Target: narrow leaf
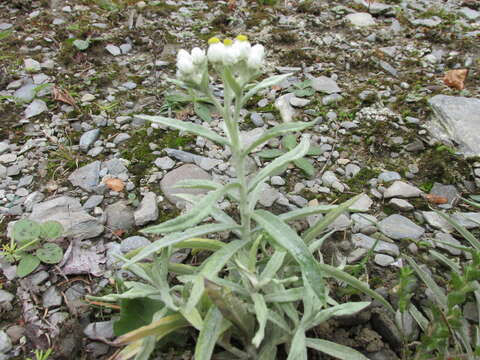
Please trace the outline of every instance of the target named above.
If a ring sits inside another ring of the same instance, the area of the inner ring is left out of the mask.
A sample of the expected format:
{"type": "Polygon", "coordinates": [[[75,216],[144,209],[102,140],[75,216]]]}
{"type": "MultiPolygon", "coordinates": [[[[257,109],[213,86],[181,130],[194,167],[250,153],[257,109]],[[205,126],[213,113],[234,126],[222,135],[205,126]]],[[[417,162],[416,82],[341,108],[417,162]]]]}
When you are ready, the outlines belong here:
{"type": "Polygon", "coordinates": [[[301,158],[293,161],[294,165],[303,171],[308,177],[311,177],[315,175],[315,169],[311,162],[307,159],[305,158],[301,158]]]}
{"type": "Polygon", "coordinates": [[[260,281],[263,282],[267,282],[271,280],[275,275],[280,268],[281,268],[286,255],[286,252],[277,250],[270,258],[265,267],[260,275],[260,281]]]}
{"type": "Polygon", "coordinates": [[[229,141],[225,138],[211,131],[200,125],[195,124],[174,119],[160,116],[139,115],[135,115],[135,117],[174,128],[183,131],[189,132],[209,139],[217,143],[224,145],[230,146],[229,141]]]}
{"type": "Polygon", "coordinates": [[[228,84],[235,94],[238,98],[241,94],[242,90],[240,86],[233,76],[231,71],[228,67],[224,67],[223,75],[224,77],[225,82],[228,84]]]}
{"type": "Polygon", "coordinates": [[[284,154],[285,152],[284,150],[278,149],[266,149],[268,150],[263,150],[257,153],[257,154],[260,158],[267,159],[273,159],[278,157],[284,154]]]}
{"type": "Polygon", "coordinates": [[[267,293],[264,297],[266,302],[273,302],[277,303],[299,301],[303,299],[304,293],[305,291],[303,287],[296,288],[291,288],[286,290],[278,291],[267,293]]]}
{"type": "Polygon", "coordinates": [[[259,91],[265,88],[267,88],[275,85],[282,82],[282,81],[286,79],[293,74],[291,73],[287,73],[289,74],[285,74],[273,76],[266,79],[262,81],[249,90],[243,97],[241,105],[243,106],[248,100],[249,99],[259,91]]]}
{"type": "Polygon", "coordinates": [[[369,359],[359,352],[349,347],[325,340],[321,339],[317,339],[307,338],[305,342],[307,346],[316,350],[324,353],[341,360],[367,360],[369,359]]]}
{"type": "Polygon", "coordinates": [[[223,316],[219,309],[215,306],[211,306],[208,311],[203,322],[203,326],[200,332],[196,343],[194,359],[210,359],[213,353],[214,348],[217,341],[221,334],[223,316]]]}
{"type": "Polygon", "coordinates": [[[307,351],[305,331],[302,327],[299,327],[296,332],[292,340],[287,360],[307,360],[307,351]]]}
{"type": "Polygon", "coordinates": [[[254,303],[255,314],[259,325],[257,332],[252,340],[252,344],[257,348],[259,347],[264,338],[265,334],[265,328],[267,321],[267,317],[268,311],[266,303],[264,297],[257,293],[252,294],[252,299],[254,303]]]}
{"type": "Polygon", "coordinates": [[[198,102],[194,102],[194,111],[197,116],[201,119],[206,122],[211,122],[212,120],[211,112],[211,108],[210,106],[203,103],[198,102]]]}

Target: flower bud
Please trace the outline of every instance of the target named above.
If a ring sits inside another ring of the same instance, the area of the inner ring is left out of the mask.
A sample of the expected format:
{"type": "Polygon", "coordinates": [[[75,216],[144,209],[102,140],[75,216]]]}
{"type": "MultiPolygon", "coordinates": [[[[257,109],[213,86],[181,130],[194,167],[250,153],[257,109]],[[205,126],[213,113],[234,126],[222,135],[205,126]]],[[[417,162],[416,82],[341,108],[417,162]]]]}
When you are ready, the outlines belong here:
{"type": "Polygon", "coordinates": [[[177,67],[180,72],[180,73],[187,74],[192,73],[194,70],[194,66],[192,57],[186,50],[182,49],[178,52],[177,57],[177,67]]]}
{"type": "Polygon", "coordinates": [[[217,38],[211,38],[209,41],[210,46],[209,46],[207,54],[208,60],[212,62],[213,63],[217,63],[223,61],[223,57],[225,50],[225,45],[217,38]]]}
{"type": "Polygon", "coordinates": [[[194,47],[191,52],[192,60],[194,65],[199,65],[203,64],[206,59],[205,51],[197,47],[194,47]]]}
{"type": "Polygon", "coordinates": [[[247,66],[252,69],[259,70],[263,64],[264,57],[265,53],[264,47],[260,44],[256,44],[251,48],[247,62],[247,66]]]}
{"type": "Polygon", "coordinates": [[[248,41],[247,37],[246,36],[238,35],[233,44],[233,47],[236,48],[237,53],[238,51],[238,56],[239,60],[248,60],[249,55],[251,50],[251,45],[248,41]]]}

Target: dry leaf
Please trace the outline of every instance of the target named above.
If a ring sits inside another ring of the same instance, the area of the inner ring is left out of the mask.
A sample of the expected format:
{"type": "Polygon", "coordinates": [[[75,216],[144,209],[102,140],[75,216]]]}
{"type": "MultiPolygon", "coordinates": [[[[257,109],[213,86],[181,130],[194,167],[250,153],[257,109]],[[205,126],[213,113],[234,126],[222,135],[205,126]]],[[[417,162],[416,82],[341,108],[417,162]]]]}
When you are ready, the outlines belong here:
{"type": "Polygon", "coordinates": [[[447,197],[431,194],[427,194],[426,196],[425,194],[425,199],[429,202],[433,204],[438,204],[436,205],[444,204],[448,203],[448,198],[445,198],[447,197]]]}
{"type": "Polygon", "coordinates": [[[124,189],[125,185],[123,181],[117,178],[108,178],[110,179],[106,179],[103,181],[106,186],[110,189],[117,192],[121,192],[124,189]]]}
{"type": "Polygon", "coordinates": [[[65,90],[61,89],[55,85],[53,88],[53,94],[54,100],[60,101],[66,103],[75,107],[76,103],[72,96],[65,90]]]}
{"type": "Polygon", "coordinates": [[[457,69],[455,70],[451,70],[446,73],[443,79],[444,83],[448,86],[459,90],[463,90],[464,88],[464,81],[466,80],[468,73],[468,69],[457,69]]]}
{"type": "Polygon", "coordinates": [[[120,237],[124,235],[126,231],[122,229],[116,229],[118,230],[114,230],[113,233],[115,236],[120,237]]]}
{"type": "Polygon", "coordinates": [[[230,11],[231,11],[235,10],[237,6],[236,1],[237,0],[228,0],[228,4],[227,6],[230,11]]]}
{"type": "Polygon", "coordinates": [[[276,91],[280,91],[282,88],[281,87],[277,85],[274,85],[270,88],[272,88],[272,90],[276,91]]]}

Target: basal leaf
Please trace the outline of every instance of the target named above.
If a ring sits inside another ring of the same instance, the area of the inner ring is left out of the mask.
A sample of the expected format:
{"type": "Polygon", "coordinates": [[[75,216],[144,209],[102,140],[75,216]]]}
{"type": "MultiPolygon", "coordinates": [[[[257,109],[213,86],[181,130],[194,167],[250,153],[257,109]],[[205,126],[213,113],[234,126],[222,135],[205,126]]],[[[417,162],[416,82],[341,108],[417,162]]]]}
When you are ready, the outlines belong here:
{"type": "Polygon", "coordinates": [[[113,327],[115,336],[120,336],[146,325],[151,324],[154,314],[163,307],[163,303],[157,300],[153,300],[148,298],[136,298],[134,299],[124,299],[120,300],[120,319],[115,322],[113,327]]]}
{"type": "Polygon", "coordinates": [[[194,102],[194,110],[196,115],[201,119],[206,122],[211,122],[212,120],[211,112],[211,108],[210,106],[203,103],[198,102],[194,102]]]}
{"type": "Polygon", "coordinates": [[[214,305],[209,308],[209,310],[207,313],[203,322],[203,326],[199,334],[198,338],[196,342],[195,351],[195,359],[203,359],[207,360],[211,358],[216,343],[221,334],[223,317],[221,311],[214,305]]]}
{"type": "Polygon", "coordinates": [[[258,152],[257,155],[261,158],[268,159],[272,159],[280,156],[284,154],[285,152],[285,151],[278,149],[268,149],[258,152]]]}
{"type": "Polygon", "coordinates": [[[35,256],[28,254],[26,254],[21,257],[19,264],[17,266],[16,272],[17,276],[22,277],[24,277],[28,275],[34,271],[39,265],[40,264],[40,260],[35,256]]]}
{"type": "Polygon", "coordinates": [[[303,171],[308,177],[313,177],[315,174],[315,169],[311,161],[305,158],[301,158],[293,161],[294,165],[303,171]]]}
{"type": "Polygon", "coordinates": [[[342,360],[367,360],[369,359],[359,352],[353,349],[343,345],[329,341],[321,339],[317,339],[307,338],[305,342],[307,346],[311,348],[329,355],[335,358],[342,360]]]}

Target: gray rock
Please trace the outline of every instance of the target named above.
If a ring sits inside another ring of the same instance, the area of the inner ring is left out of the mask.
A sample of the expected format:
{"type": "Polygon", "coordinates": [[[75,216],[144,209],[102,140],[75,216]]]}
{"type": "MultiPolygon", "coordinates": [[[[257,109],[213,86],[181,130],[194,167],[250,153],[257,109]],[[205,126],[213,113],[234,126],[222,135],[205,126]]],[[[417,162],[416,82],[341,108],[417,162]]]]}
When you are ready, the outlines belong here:
{"type": "Polygon", "coordinates": [[[256,113],[258,112],[253,112],[252,114],[251,112],[250,118],[252,122],[255,126],[260,127],[264,126],[264,121],[261,115],[262,114],[256,113]]]}
{"type": "Polygon", "coordinates": [[[270,183],[275,186],[281,186],[285,185],[286,182],[285,181],[282,177],[278,176],[272,176],[270,180],[270,183]]]}
{"type": "Polygon", "coordinates": [[[14,153],[6,153],[8,154],[4,154],[0,155],[0,163],[4,163],[6,164],[14,162],[17,160],[17,155],[14,153]]]}
{"type": "Polygon", "coordinates": [[[328,226],[328,230],[343,231],[347,230],[351,226],[352,222],[349,216],[345,214],[342,214],[336,218],[334,222],[333,222],[328,226]]]}
{"type": "Polygon", "coordinates": [[[346,165],[345,170],[345,174],[347,177],[348,178],[352,178],[354,177],[360,172],[361,168],[357,165],[349,163],[349,164],[346,165]]]}
{"type": "Polygon", "coordinates": [[[328,95],[322,98],[322,104],[324,105],[328,105],[343,100],[343,97],[339,94],[330,94],[332,95],[328,95]]]}
{"type": "Polygon", "coordinates": [[[428,102],[434,113],[432,120],[428,124],[428,129],[433,136],[451,146],[455,143],[459,145],[459,151],[463,154],[468,157],[480,156],[480,99],[472,98],[448,96],[444,95],[437,95],[428,100],[428,102]]]}
{"type": "MultiPolygon", "coordinates": [[[[243,147],[247,147],[257,140],[262,137],[265,131],[263,128],[256,128],[249,131],[240,131],[240,136],[241,142],[243,147]]],[[[265,144],[257,146],[254,150],[254,151],[258,151],[265,146],[265,144]]]]}
{"type": "Polygon", "coordinates": [[[363,212],[368,211],[373,204],[373,202],[367,194],[362,194],[359,198],[355,203],[351,205],[350,209],[355,211],[359,211],[363,212]]]}
{"type": "Polygon", "coordinates": [[[397,310],[396,315],[397,323],[401,324],[401,327],[407,339],[411,341],[415,341],[419,337],[420,329],[416,321],[410,313],[409,311],[401,312],[397,310]]]}
{"type": "Polygon", "coordinates": [[[393,66],[386,62],[382,60],[381,60],[378,62],[381,68],[391,75],[397,78],[398,72],[393,66]]]}
{"type": "Polygon", "coordinates": [[[35,89],[37,86],[33,84],[29,83],[22,86],[22,87],[15,91],[14,96],[16,100],[24,102],[29,102],[33,100],[35,96],[35,89]]]}
{"type": "Polygon", "coordinates": [[[375,233],[377,230],[375,224],[377,223],[377,219],[375,216],[367,214],[352,214],[351,216],[352,222],[353,220],[352,232],[357,233],[355,232],[360,232],[367,235],[375,233]]]}
{"type": "Polygon", "coordinates": [[[438,183],[434,183],[434,185],[431,190],[430,194],[447,198],[448,202],[445,204],[441,204],[437,206],[445,209],[449,209],[453,207],[459,199],[460,195],[458,191],[454,185],[445,185],[438,183]]]}
{"type": "Polygon", "coordinates": [[[158,219],[159,213],[157,203],[157,197],[155,193],[151,192],[147,192],[144,196],[138,208],[134,213],[135,225],[139,226],[143,225],[149,222],[154,221],[158,219]]]}
{"type": "Polygon", "coordinates": [[[55,220],[61,223],[64,229],[64,236],[68,236],[80,240],[96,237],[102,233],[104,229],[103,225],[96,219],[87,214],[83,209],[78,200],[67,196],[63,196],[40,203],[34,205],[30,219],[41,223],[50,220],[55,220]]]}
{"type": "Polygon", "coordinates": [[[0,331],[0,355],[7,353],[12,349],[12,343],[10,338],[5,331],[1,330],[0,331]]]}
{"type": "Polygon", "coordinates": [[[477,324],[479,323],[479,316],[477,304],[474,302],[468,302],[464,305],[463,312],[466,319],[477,324]]]}
{"type": "Polygon", "coordinates": [[[395,256],[400,256],[400,251],[398,246],[392,243],[380,240],[377,241],[376,239],[360,233],[352,235],[352,241],[355,247],[363,248],[368,250],[372,249],[376,242],[376,247],[372,250],[377,253],[381,253],[390,255],[395,256]]]}
{"type": "Polygon", "coordinates": [[[378,177],[378,181],[381,183],[386,183],[391,182],[397,180],[401,180],[401,177],[399,173],[394,171],[385,171],[387,172],[382,172],[378,177]]]}
{"type": "Polygon", "coordinates": [[[149,240],[147,238],[140,236],[133,236],[123,239],[120,245],[120,250],[125,254],[137,249],[143,247],[147,246],[151,244],[149,240]]]}
{"type": "Polygon", "coordinates": [[[296,113],[295,109],[291,106],[290,101],[291,98],[295,95],[291,93],[280,96],[275,102],[275,107],[279,112],[281,117],[284,122],[292,122],[294,117],[295,117],[296,113]]]}
{"type": "Polygon", "coordinates": [[[418,26],[430,27],[431,28],[435,27],[441,24],[442,22],[441,18],[437,16],[433,16],[432,18],[416,19],[414,19],[410,21],[413,25],[418,26]]]}
{"type": "Polygon", "coordinates": [[[9,23],[3,23],[5,22],[1,23],[0,24],[0,31],[8,30],[9,29],[13,27],[13,24],[9,23]]]}
{"type": "Polygon", "coordinates": [[[402,344],[402,337],[394,321],[389,316],[386,311],[381,308],[375,308],[375,310],[372,314],[371,323],[373,328],[377,333],[381,334],[382,338],[394,349],[400,348],[402,344]]]}
{"type": "Polygon", "coordinates": [[[108,170],[108,174],[115,176],[119,176],[119,175],[127,173],[128,171],[122,160],[115,158],[114,158],[107,161],[103,162],[102,166],[102,170],[106,168],[108,170]]]}
{"type": "Polygon", "coordinates": [[[434,228],[450,233],[450,232],[454,231],[454,227],[446,220],[437,213],[433,211],[423,211],[422,214],[423,217],[428,224],[434,228]]]}
{"type": "Polygon", "coordinates": [[[95,207],[101,204],[104,198],[104,196],[102,195],[91,195],[83,205],[83,208],[87,210],[93,209],[95,207]]]}
{"type": "Polygon", "coordinates": [[[90,147],[99,137],[100,133],[100,129],[93,129],[88,131],[83,134],[82,135],[79,141],[79,145],[81,150],[85,152],[87,152],[90,147]]]}
{"type": "Polygon", "coordinates": [[[169,157],[160,157],[162,158],[157,158],[154,163],[157,167],[163,170],[167,170],[172,169],[175,165],[175,161],[174,161],[169,157]]]}
{"type": "Polygon", "coordinates": [[[425,230],[421,227],[417,225],[407,218],[398,214],[394,214],[386,218],[378,223],[378,227],[382,233],[391,238],[396,240],[409,239],[417,240],[424,234],[425,230]]]}
{"type": "Polygon", "coordinates": [[[360,27],[366,27],[375,25],[375,21],[371,15],[372,14],[366,13],[352,13],[354,14],[350,14],[345,17],[348,22],[355,26],[360,27]]]}
{"type": "Polygon", "coordinates": [[[24,60],[24,62],[25,70],[28,72],[37,72],[41,70],[41,66],[39,62],[33,59],[29,58],[28,58],[24,60]]]}
{"type": "Polygon", "coordinates": [[[122,84],[123,87],[129,90],[132,90],[136,88],[137,86],[137,84],[131,81],[127,82],[126,82],[122,84]]]}
{"type": "Polygon", "coordinates": [[[478,19],[480,19],[480,12],[469,8],[467,7],[463,7],[457,12],[465,18],[469,20],[474,21],[478,19]]]}
{"type": "Polygon", "coordinates": [[[58,291],[55,286],[52,286],[45,291],[42,296],[42,300],[43,306],[44,308],[57,307],[61,305],[62,303],[62,297],[60,293],[58,291]]]}
{"type": "Polygon", "coordinates": [[[48,110],[48,108],[46,104],[43,100],[38,99],[34,99],[30,104],[25,110],[25,115],[26,119],[34,117],[48,110]]]}
{"type": "Polygon", "coordinates": [[[392,257],[388,255],[380,254],[376,254],[374,258],[374,262],[378,265],[384,267],[386,267],[390,265],[395,262],[395,259],[392,257]]]}
{"type": "Polygon", "coordinates": [[[384,198],[390,198],[395,197],[406,198],[417,197],[423,194],[421,190],[409,184],[405,183],[401,181],[395,181],[383,194],[384,198]]]}
{"type": "Polygon", "coordinates": [[[10,311],[12,308],[11,302],[13,301],[14,297],[14,295],[4,290],[0,289],[0,313],[3,309],[3,311],[10,311]]]}
{"type": "Polygon", "coordinates": [[[78,169],[71,173],[68,179],[72,184],[72,185],[81,187],[84,190],[88,192],[94,191],[99,184],[99,176],[101,161],[95,161],[78,169]]]}
{"type": "Polygon", "coordinates": [[[449,243],[456,246],[462,246],[462,244],[450,234],[441,232],[437,232],[435,235],[435,239],[440,241],[442,242],[435,242],[435,246],[439,248],[443,249],[449,252],[451,255],[458,256],[462,253],[462,251],[454,247],[448,245],[448,243],[449,243]]]}
{"type": "Polygon", "coordinates": [[[89,339],[94,340],[99,340],[110,339],[114,337],[113,325],[114,320],[108,321],[91,323],[84,329],[84,333],[89,339]]]}
{"type": "Polygon", "coordinates": [[[468,229],[471,229],[476,228],[480,226],[480,213],[472,212],[457,212],[452,215],[452,219],[457,222],[461,225],[468,229]]]}
{"type": "Polygon", "coordinates": [[[113,143],[117,145],[119,145],[130,139],[132,137],[127,133],[120,133],[113,139],[113,143]]]}
{"type": "Polygon", "coordinates": [[[261,190],[259,200],[258,200],[261,205],[267,207],[271,207],[275,201],[279,198],[280,194],[279,191],[272,187],[266,183],[265,182],[262,186],[263,189],[261,190]]]}
{"type": "Polygon", "coordinates": [[[116,56],[117,56],[121,54],[121,52],[120,48],[114,45],[110,44],[105,47],[105,48],[111,55],[116,56]]]}
{"type": "Polygon", "coordinates": [[[392,6],[377,2],[368,3],[367,1],[363,0],[355,0],[355,3],[362,5],[370,14],[376,14],[374,15],[383,14],[389,12],[392,8],[392,6]]]}
{"type": "Polygon", "coordinates": [[[321,92],[327,94],[333,94],[338,93],[342,91],[335,80],[325,76],[320,76],[312,79],[312,88],[319,92],[321,92]]]}
{"type": "Polygon", "coordinates": [[[120,45],[120,49],[122,53],[122,54],[126,54],[130,52],[132,48],[132,45],[127,43],[120,45]]]}
{"type": "Polygon", "coordinates": [[[395,209],[401,211],[412,211],[414,208],[414,206],[407,201],[402,199],[394,198],[393,198],[387,203],[395,209]]]}
{"type": "Polygon", "coordinates": [[[186,164],[167,173],[162,179],[160,185],[162,191],[165,196],[171,203],[176,204],[182,207],[185,205],[185,201],[178,197],[174,194],[184,193],[194,195],[201,195],[207,193],[209,190],[201,189],[173,188],[179,180],[188,180],[192,179],[205,180],[211,180],[211,176],[198,166],[191,164],[186,164]]]}
{"type": "Polygon", "coordinates": [[[7,168],[4,166],[0,164],[0,179],[3,179],[7,177],[7,168]]]}
{"type": "Polygon", "coordinates": [[[123,230],[127,231],[133,227],[135,222],[134,218],[134,214],[132,210],[125,201],[119,201],[107,206],[105,210],[106,220],[108,228],[113,231],[118,230],[123,230]]]}
{"type": "Polygon", "coordinates": [[[28,212],[32,211],[33,206],[38,203],[44,200],[45,197],[44,194],[38,191],[36,191],[31,193],[25,198],[24,202],[25,210],[28,212]]]}
{"type": "MultiPolygon", "coordinates": [[[[194,163],[203,169],[207,171],[222,163],[222,160],[214,159],[203,156],[198,155],[180,150],[167,148],[165,151],[168,155],[173,157],[180,161],[188,163],[194,163]]],[[[156,164],[156,166],[161,165],[166,165],[170,167],[171,163],[167,161],[167,157],[163,157],[160,164],[156,164]]],[[[262,132],[263,134],[263,129],[260,129],[262,132]]],[[[155,160],[158,161],[159,159],[155,160]]]]}
{"type": "Polygon", "coordinates": [[[311,101],[307,99],[299,98],[294,96],[289,99],[290,103],[291,106],[302,108],[308,105],[311,101]]]}
{"type": "Polygon", "coordinates": [[[331,186],[333,183],[338,181],[338,179],[335,174],[331,171],[325,171],[322,176],[322,181],[325,186],[331,186]]]}
{"type": "Polygon", "coordinates": [[[15,344],[20,340],[23,335],[24,337],[25,329],[25,328],[19,325],[13,325],[9,327],[8,327],[6,331],[7,334],[10,338],[13,344],[15,344]]]}

